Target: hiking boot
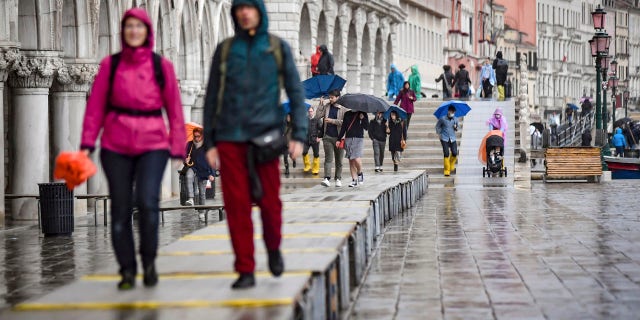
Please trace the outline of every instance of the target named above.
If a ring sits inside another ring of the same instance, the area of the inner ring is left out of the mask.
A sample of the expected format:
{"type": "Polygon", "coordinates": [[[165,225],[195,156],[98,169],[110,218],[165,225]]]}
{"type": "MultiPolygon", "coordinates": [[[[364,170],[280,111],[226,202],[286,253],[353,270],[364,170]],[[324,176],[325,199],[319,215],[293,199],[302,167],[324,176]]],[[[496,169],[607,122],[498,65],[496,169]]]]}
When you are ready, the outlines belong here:
{"type": "Polygon", "coordinates": [[[284,269],[284,265],[283,258],[279,249],[277,250],[270,250],[268,253],[268,261],[269,269],[272,274],[274,277],[278,277],[283,273],[284,269]]]}
{"type": "Polygon", "coordinates": [[[231,288],[234,289],[247,289],[255,286],[255,278],[253,273],[241,273],[237,280],[232,284],[231,288]]]}
{"type": "Polygon", "coordinates": [[[135,276],[136,278],[135,272],[129,271],[124,271],[122,272],[121,273],[121,280],[118,284],[117,286],[119,290],[130,290],[134,288],[135,286],[135,276]]]}
{"type": "Polygon", "coordinates": [[[155,264],[153,263],[148,266],[144,268],[144,272],[143,281],[145,287],[152,287],[156,285],[158,281],[158,276],[155,268],[155,264]]]}
{"type": "Polygon", "coordinates": [[[326,186],[324,187],[329,187],[331,183],[330,184],[330,179],[325,177],[322,182],[321,185],[326,186]]]}
{"type": "Polygon", "coordinates": [[[396,164],[394,164],[394,172],[397,172],[398,170],[398,165],[396,164]]]}
{"type": "Polygon", "coordinates": [[[342,187],[342,184],[340,179],[336,179],[335,186],[338,187],[342,187]]]}

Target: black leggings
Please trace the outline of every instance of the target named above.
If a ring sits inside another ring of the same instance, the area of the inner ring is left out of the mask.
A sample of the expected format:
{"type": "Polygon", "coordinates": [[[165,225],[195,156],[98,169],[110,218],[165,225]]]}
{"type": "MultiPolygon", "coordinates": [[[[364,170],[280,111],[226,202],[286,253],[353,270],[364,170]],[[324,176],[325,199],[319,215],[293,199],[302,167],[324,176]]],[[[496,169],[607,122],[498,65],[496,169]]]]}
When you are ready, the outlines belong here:
{"type": "Polygon", "coordinates": [[[450,154],[449,150],[451,150],[451,155],[455,157],[458,155],[457,145],[456,141],[451,142],[440,140],[443,150],[444,158],[448,158],[450,154]]]}

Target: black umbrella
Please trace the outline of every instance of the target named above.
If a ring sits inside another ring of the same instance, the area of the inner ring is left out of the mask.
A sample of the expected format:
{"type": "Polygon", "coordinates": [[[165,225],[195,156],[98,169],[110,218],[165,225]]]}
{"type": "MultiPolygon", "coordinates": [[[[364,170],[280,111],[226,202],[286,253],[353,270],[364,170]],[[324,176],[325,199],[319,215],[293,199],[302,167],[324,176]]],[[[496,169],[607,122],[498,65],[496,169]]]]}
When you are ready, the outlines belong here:
{"type": "Polygon", "coordinates": [[[622,128],[623,124],[626,124],[630,122],[633,122],[633,119],[626,117],[624,118],[619,119],[615,121],[614,120],[613,126],[614,128],[618,127],[622,128]]]}
{"type": "Polygon", "coordinates": [[[538,122],[533,122],[535,123],[531,123],[530,125],[535,127],[538,131],[542,133],[544,130],[544,125],[542,123],[538,122]]]}
{"type": "Polygon", "coordinates": [[[388,103],[381,98],[366,94],[354,93],[356,94],[346,94],[339,98],[336,103],[341,105],[346,108],[356,111],[361,111],[367,113],[371,113],[384,112],[390,107],[388,103]]]}

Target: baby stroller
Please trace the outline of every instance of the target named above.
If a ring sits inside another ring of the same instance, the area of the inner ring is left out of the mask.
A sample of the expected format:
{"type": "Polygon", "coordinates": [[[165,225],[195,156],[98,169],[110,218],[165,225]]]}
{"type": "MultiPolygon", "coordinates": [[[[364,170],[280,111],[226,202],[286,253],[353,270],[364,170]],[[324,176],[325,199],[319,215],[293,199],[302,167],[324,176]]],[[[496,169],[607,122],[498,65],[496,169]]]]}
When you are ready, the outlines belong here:
{"type": "Polygon", "coordinates": [[[504,139],[500,130],[493,130],[487,134],[484,138],[479,150],[479,160],[485,165],[483,168],[483,177],[489,177],[494,176],[497,174],[501,177],[507,177],[507,168],[504,167],[504,139]]]}

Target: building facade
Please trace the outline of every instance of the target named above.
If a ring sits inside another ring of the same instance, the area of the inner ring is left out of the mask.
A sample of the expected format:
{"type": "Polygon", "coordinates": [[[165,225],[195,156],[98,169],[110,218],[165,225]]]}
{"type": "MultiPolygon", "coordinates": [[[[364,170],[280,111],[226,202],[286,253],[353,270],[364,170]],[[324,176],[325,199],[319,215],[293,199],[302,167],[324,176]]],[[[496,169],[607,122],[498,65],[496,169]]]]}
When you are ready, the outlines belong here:
{"type": "Polygon", "coordinates": [[[640,111],[640,4],[637,0],[634,8],[629,8],[629,40],[628,45],[629,63],[628,61],[629,67],[627,75],[629,96],[628,106],[629,110],[640,111]]]}
{"type": "MultiPolygon", "coordinates": [[[[0,4],[0,105],[3,111],[0,129],[6,137],[1,142],[0,184],[5,187],[0,199],[4,203],[4,193],[31,194],[39,192],[37,183],[52,181],[52,166],[56,155],[62,150],[75,150],[79,147],[81,127],[87,95],[101,58],[120,49],[120,19],[125,10],[134,6],[146,8],[153,21],[156,34],[156,51],[173,61],[180,84],[186,121],[202,122],[203,99],[211,58],[218,42],[234,33],[230,13],[231,0],[63,0],[52,1],[36,0],[2,0],[0,4]]],[[[385,77],[387,67],[397,56],[397,29],[406,16],[398,0],[351,1],[325,0],[266,0],[267,8],[270,14],[270,30],[290,42],[302,79],[309,75],[309,59],[316,45],[326,44],[335,56],[335,72],[349,79],[347,90],[370,93],[383,91],[383,82],[376,80],[385,77]]],[[[5,208],[14,220],[36,219],[37,202],[27,199],[15,199],[5,208]]],[[[166,199],[179,191],[176,170],[181,164],[175,163],[167,166],[161,196],[166,199]]],[[[86,184],[75,189],[76,194],[108,192],[101,171],[86,184]]],[[[80,203],[78,213],[86,213],[86,206],[80,203]]],[[[0,210],[0,221],[5,217],[5,210],[0,210]]],[[[95,152],[93,160],[99,163],[95,152]]]]}

